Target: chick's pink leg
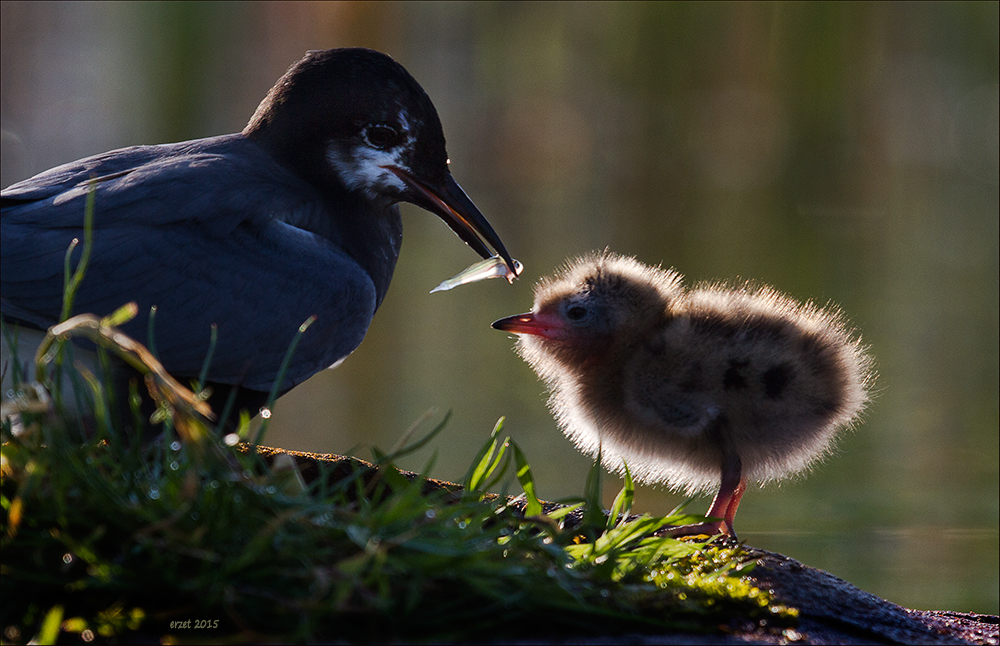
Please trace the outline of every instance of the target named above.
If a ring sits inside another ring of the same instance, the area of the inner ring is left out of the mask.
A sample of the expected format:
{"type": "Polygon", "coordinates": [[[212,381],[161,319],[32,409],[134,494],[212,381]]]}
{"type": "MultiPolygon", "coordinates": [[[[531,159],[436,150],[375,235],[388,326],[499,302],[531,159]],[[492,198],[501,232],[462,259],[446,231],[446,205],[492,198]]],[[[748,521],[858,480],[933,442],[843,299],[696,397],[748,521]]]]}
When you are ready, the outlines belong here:
{"type": "Polygon", "coordinates": [[[660,534],[674,537],[706,534],[710,535],[719,534],[727,534],[736,537],[733,525],[734,518],[742,497],[746,490],[747,482],[742,476],[741,462],[738,456],[726,454],[723,459],[720,488],[714,499],[710,508],[706,515],[721,520],[674,527],[661,530],[660,534]]]}
{"type": "Polygon", "coordinates": [[[731,498],[729,504],[723,517],[729,529],[729,533],[735,536],[733,521],[742,497],[747,489],[747,482],[745,478],[741,478],[738,485],[731,498]]]}

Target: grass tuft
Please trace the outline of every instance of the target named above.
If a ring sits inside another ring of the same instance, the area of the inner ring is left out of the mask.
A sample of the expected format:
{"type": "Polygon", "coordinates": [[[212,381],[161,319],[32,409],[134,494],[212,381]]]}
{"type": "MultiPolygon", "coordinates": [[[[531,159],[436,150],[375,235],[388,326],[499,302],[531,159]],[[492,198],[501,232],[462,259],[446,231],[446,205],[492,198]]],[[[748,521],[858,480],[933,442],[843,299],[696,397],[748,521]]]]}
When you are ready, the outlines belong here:
{"type": "MultiPolygon", "coordinates": [[[[409,479],[391,461],[424,445],[442,426],[387,455],[377,453],[374,467],[359,463],[347,476],[304,484],[293,463],[266,467],[257,455],[209,438],[214,450],[175,440],[164,446],[166,436],[145,445],[90,439],[67,417],[21,410],[18,435],[13,433],[11,417],[3,422],[0,620],[6,642],[52,643],[69,638],[125,640],[136,637],[207,642],[430,641],[501,639],[511,636],[669,629],[708,630],[740,620],[793,623],[795,611],[773,606],[768,595],[739,578],[748,570],[739,548],[652,536],[653,532],[677,519],[627,516],[635,491],[629,476],[610,516],[600,511],[600,467],[596,464],[581,503],[594,512],[572,514],[573,505],[542,511],[526,456],[502,431],[501,419],[470,466],[462,496],[443,490],[429,492],[422,478],[409,479]],[[511,499],[486,493],[505,478],[512,463],[526,502],[523,511],[511,499]]],[[[173,423],[183,427],[189,408],[172,410],[173,423]]]]}

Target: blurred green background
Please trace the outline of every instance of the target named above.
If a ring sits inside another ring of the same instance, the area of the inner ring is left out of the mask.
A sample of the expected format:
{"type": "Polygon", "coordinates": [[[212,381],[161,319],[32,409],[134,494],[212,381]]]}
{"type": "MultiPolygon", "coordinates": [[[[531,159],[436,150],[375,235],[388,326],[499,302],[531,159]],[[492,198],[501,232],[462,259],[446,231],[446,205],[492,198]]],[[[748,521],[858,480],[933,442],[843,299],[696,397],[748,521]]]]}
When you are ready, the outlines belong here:
{"type": "MultiPolygon", "coordinates": [[[[453,173],[527,269],[514,287],[496,280],[429,296],[428,290],[478,259],[436,217],[404,205],[405,241],[392,287],[362,346],[337,370],[323,372],[278,402],[266,442],[288,448],[369,456],[368,445],[387,448],[430,407],[455,413],[433,449],[439,454],[432,476],[458,480],[499,416],[533,464],[541,497],[555,499],[581,492],[589,462],[562,437],[546,409],[544,388],[515,354],[509,337],[488,327],[494,319],[530,309],[532,282],[574,255],[605,248],[676,268],[691,280],[756,278],[799,297],[841,305],[878,359],[877,395],[860,427],[840,440],[838,454],[803,478],[748,493],[738,518],[741,539],[782,552],[907,607],[998,613],[998,583],[998,28],[998,3],[607,4],[463,3],[2,3],[2,186],[58,164],[121,146],[182,140],[239,131],[275,79],[308,49],[362,45],[388,52],[407,67],[433,98],[445,127],[453,173]]],[[[638,493],[638,510],[666,514],[683,496],[645,487],[638,493]]],[[[402,465],[418,470],[432,453],[428,449],[402,465]]],[[[619,482],[610,477],[606,491],[609,504],[619,482]]]]}

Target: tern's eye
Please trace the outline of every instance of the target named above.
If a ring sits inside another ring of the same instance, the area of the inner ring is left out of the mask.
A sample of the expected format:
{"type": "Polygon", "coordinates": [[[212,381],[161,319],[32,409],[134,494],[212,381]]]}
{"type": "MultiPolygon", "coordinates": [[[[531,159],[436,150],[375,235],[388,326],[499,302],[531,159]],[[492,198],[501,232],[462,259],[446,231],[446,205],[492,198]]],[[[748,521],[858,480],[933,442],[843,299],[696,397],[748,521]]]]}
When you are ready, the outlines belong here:
{"type": "Polygon", "coordinates": [[[372,147],[380,150],[384,150],[392,147],[398,143],[400,138],[398,132],[393,127],[383,124],[369,125],[362,131],[362,135],[366,143],[372,147]]]}
{"type": "Polygon", "coordinates": [[[566,311],[566,316],[571,320],[575,321],[579,321],[586,317],[588,310],[584,307],[580,305],[571,305],[566,311]]]}

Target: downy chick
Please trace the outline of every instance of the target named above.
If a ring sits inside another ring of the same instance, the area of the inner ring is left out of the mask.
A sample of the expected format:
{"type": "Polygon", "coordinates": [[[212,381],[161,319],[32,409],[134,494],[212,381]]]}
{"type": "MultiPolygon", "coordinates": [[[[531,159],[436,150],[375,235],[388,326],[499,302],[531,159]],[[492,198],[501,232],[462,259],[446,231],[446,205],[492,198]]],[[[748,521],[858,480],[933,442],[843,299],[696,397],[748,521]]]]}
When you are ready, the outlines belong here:
{"type": "Polygon", "coordinates": [[[571,261],[564,271],[537,284],[532,312],[495,321],[494,328],[519,334],[519,352],[551,389],[550,405],[563,432],[585,453],[595,456],[600,452],[605,467],[623,473],[626,464],[638,482],[660,482],[691,492],[719,488],[708,514],[720,521],[675,528],[670,534],[733,533],[733,520],[748,481],[768,482],[801,472],[827,453],[838,430],[852,425],[865,405],[873,376],[870,357],[836,311],[796,302],[768,287],[705,285],[687,291],[678,272],[646,266],[631,258],[605,253],[571,261]]]}

